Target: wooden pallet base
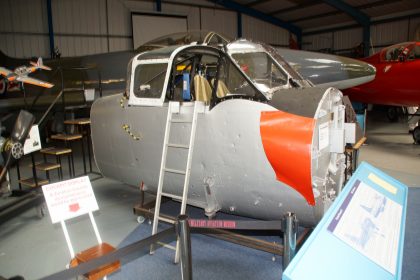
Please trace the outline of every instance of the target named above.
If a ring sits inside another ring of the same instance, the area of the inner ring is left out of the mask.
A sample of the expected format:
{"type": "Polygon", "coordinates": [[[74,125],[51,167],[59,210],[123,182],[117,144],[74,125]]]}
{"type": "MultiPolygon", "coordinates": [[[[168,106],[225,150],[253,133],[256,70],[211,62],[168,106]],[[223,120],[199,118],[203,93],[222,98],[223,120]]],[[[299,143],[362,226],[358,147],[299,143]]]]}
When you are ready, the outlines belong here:
{"type": "MultiPolygon", "coordinates": [[[[112,252],[116,250],[114,247],[107,243],[103,243],[92,247],[77,254],[75,258],[70,261],[70,267],[74,267],[82,263],[84,263],[112,252]]],[[[87,279],[91,280],[95,280],[100,279],[120,269],[121,265],[120,260],[112,263],[104,265],[84,275],[87,279]]]]}

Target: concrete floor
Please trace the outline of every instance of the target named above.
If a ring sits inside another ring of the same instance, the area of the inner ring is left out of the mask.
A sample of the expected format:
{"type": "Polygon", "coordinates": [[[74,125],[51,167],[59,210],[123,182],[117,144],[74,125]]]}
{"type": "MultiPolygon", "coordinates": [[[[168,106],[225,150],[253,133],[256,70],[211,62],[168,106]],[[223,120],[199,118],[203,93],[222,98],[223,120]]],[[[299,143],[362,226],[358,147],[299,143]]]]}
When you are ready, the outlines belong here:
{"type": "Polygon", "coordinates": [[[415,145],[412,137],[408,132],[408,126],[402,119],[399,122],[391,123],[387,120],[385,112],[379,111],[373,111],[368,113],[367,134],[367,144],[362,147],[360,153],[359,161],[366,161],[394,177],[398,180],[410,187],[420,187],[420,145],[415,145]]]}
{"type": "MultiPolygon", "coordinates": [[[[39,218],[35,209],[31,209],[17,217],[0,226],[0,276],[7,277],[21,275],[28,279],[36,279],[64,269],[70,258],[62,230],[59,224],[52,225],[49,217],[39,218]]],[[[413,145],[412,137],[408,133],[407,125],[402,122],[396,123],[389,123],[382,112],[374,112],[369,114],[367,129],[368,144],[362,147],[360,153],[360,160],[366,161],[390,174],[397,179],[411,187],[420,187],[420,145],[413,145]]],[[[103,240],[116,246],[138,226],[135,217],[132,213],[132,206],[139,201],[140,197],[138,189],[107,179],[101,179],[91,182],[100,208],[94,215],[103,240]]],[[[94,234],[87,217],[76,218],[67,223],[73,245],[77,252],[95,244],[94,234]]],[[[76,173],[82,174],[82,164],[78,161],[76,173]]],[[[11,174],[14,185],[16,187],[15,170],[11,170],[11,174]]],[[[24,173],[30,174],[29,167],[23,167],[24,173]]],[[[3,204],[7,199],[1,198],[3,204]]],[[[67,177],[67,169],[63,172],[67,177]]]]}

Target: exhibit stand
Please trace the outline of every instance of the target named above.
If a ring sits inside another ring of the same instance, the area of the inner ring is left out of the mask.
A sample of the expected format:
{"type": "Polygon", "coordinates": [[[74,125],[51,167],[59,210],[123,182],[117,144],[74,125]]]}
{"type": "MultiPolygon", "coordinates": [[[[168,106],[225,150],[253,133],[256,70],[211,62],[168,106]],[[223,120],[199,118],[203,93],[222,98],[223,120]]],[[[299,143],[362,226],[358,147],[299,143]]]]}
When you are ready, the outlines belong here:
{"type": "Polygon", "coordinates": [[[367,163],[363,162],[346,185],[342,192],[330,208],[284,272],[282,280],[303,280],[307,279],[314,280],[320,279],[324,280],[333,279],[349,280],[360,279],[379,279],[384,280],[401,279],[401,273],[404,239],[408,187],[367,163]]]}

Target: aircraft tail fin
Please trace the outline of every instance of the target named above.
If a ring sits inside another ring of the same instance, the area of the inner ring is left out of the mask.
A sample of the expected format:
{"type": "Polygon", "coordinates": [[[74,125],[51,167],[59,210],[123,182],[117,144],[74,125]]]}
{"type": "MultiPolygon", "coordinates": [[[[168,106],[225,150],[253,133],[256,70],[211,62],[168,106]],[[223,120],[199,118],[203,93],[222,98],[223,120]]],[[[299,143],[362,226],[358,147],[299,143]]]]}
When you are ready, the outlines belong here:
{"type": "Polygon", "coordinates": [[[44,65],[43,62],[42,57],[39,57],[36,63],[31,61],[30,63],[31,65],[40,69],[46,70],[50,71],[52,69],[49,67],[44,65]]]}

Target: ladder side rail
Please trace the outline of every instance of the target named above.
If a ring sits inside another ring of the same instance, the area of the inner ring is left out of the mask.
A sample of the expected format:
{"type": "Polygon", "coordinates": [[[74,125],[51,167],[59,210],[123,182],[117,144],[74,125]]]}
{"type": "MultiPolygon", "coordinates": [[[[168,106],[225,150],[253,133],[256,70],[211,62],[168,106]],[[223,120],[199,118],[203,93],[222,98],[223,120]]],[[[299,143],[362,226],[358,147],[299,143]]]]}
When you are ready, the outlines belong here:
{"type": "MultiPolygon", "coordinates": [[[[154,217],[153,218],[152,235],[156,234],[158,226],[160,210],[163,183],[165,171],[164,171],[166,164],[167,151],[168,147],[167,144],[169,140],[170,131],[172,115],[171,102],[169,102],[168,107],[166,124],[165,128],[165,132],[163,144],[162,156],[161,161],[159,178],[157,192],[156,197],[154,217]]],[[[152,244],[150,252],[152,255],[154,252],[154,247],[152,244]]]]}
{"type": "MultiPolygon", "coordinates": [[[[191,132],[189,142],[188,154],[186,168],[186,172],[184,181],[183,192],[181,203],[181,207],[180,214],[184,215],[186,211],[186,207],[187,203],[189,186],[191,170],[192,161],[192,157],[194,148],[196,132],[198,115],[198,109],[201,105],[201,101],[195,101],[194,107],[193,116],[191,127],[191,132]]],[[[174,262],[177,263],[179,262],[180,254],[180,243],[178,238],[176,244],[176,249],[174,262]]]]}
{"type": "Polygon", "coordinates": [[[189,186],[191,170],[192,161],[192,157],[194,148],[196,132],[197,123],[198,115],[198,106],[200,106],[200,101],[195,101],[193,116],[193,118],[191,128],[191,132],[189,141],[189,145],[187,161],[186,172],[183,189],[182,201],[180,214],[182,215],[185,214],[188,195],[189,186]]]}

